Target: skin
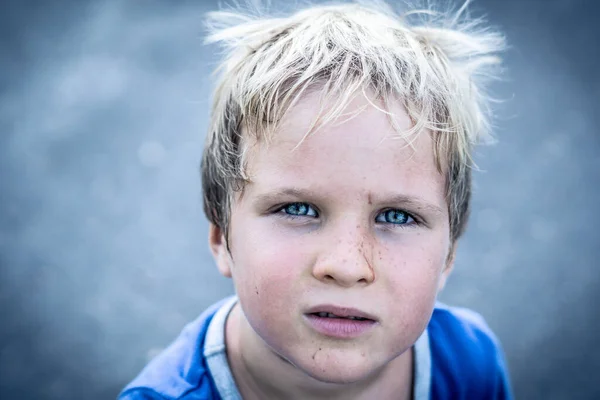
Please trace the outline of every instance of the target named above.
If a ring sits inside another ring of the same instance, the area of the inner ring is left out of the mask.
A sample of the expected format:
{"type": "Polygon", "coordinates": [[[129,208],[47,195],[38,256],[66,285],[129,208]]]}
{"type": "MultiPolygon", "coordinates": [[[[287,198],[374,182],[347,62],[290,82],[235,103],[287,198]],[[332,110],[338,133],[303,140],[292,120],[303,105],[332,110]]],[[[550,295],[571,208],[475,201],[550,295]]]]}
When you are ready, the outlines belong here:
{"type": "MultiPolygon", "coordinates": [[[[284,399],[336,399],[411,398],[413,345],[425,328],[431,316],[436,297],[452,268],[454,253],[450,238],[448,208],[445,198],[445,179],[435,168],[432,139],[426,131],[409,145],[397,136],[385,114],[375,108],[360,94],[352,101],[345,112],[363,111],[350,120],[343,118],[321,128],[297,147],[319,110],[317,93],[307,95],[287,113],[278,132],[268,145],[262,142],[249,144],[248,167],[250,182],[232,204],[228,252],[222,231],[214,225],[210,227],[209,243],[222,275],[233,278],[239,301],[227,320],[226,335],[229,363],[243,399],[279,398],[284,399]],[[307,309],[323,303],[356,308],[376,317],[377,323],[360,337],[349,339],[330,338],[315,331],[306,320],[307,309]],[[300,209],[304,215],[289,216],[300,209]]],[[[389,110],[396,115],[401,129],[408,129],[412,124],[401,103],[392,103],[389,110]]]]}

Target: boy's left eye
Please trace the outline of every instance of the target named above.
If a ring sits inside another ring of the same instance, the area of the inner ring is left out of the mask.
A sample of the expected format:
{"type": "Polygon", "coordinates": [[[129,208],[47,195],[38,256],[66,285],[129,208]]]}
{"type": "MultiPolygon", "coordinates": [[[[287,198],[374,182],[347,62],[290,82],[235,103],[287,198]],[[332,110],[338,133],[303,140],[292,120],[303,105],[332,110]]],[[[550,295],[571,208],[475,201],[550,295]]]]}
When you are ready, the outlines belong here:
{"type": "Polygon", "coordinates": [[[382,223],[386,223],[398,225],[404,225],[414,221],[413,217],[409,214],[401,210],[395,209],[390,209],[380,213],[376,218],[376,222],[382,223]]]}

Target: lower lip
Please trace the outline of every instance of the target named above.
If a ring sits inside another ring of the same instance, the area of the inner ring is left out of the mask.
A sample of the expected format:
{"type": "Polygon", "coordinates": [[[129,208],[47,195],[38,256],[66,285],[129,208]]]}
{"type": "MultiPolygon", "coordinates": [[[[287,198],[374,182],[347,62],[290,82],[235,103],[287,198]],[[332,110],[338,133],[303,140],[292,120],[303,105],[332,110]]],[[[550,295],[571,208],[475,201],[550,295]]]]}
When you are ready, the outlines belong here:
{"type": "Polygon", "coordinates": [[[305,317],[313,329],[324,335],[332,337],[345,339],[359,337],[371,329],[376,323],[374,320],[354,320],[342,318],[338,318],[320,317],[314,314],[306,314],[305,317]]]}

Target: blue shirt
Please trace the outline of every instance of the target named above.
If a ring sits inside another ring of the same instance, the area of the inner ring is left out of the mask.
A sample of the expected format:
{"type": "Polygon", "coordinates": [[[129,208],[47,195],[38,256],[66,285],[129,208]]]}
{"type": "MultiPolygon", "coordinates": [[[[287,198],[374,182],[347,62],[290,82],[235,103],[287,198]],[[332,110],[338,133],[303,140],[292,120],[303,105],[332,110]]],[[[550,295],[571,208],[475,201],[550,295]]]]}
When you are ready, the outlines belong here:
{"type": "MultiPolygon", "coordinates": [[[[508,400],[512,398],[504,356],[497,340],[481,316],[468,309],[450,307],[437,303],[427,328],[413,346],[415,357],[413,391],[415,400],[477,399],[508,400]]],[[[238,299],[231,297],[211,306],[194,321],[187,325],[177,339],[166,349],[149,363],[143,370],[120,394],[118,400],[241,400],[227,362],[224,335],[226,317],[238,299]]]]}

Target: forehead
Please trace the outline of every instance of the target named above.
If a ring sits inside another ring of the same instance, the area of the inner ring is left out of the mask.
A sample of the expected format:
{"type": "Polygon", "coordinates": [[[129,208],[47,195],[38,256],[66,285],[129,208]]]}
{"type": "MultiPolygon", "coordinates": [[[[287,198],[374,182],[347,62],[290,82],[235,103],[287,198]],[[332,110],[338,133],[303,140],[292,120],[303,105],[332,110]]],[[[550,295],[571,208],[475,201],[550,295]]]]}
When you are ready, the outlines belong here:
{"type": "Polygon", "coordinates": [[[431,201],[444,201],[444,179],[435,166],[432,140],[428,130],[406,139],[400,135],[412,127],[412,123],[406,111],[400,102],[392,102],[386,110],[381,102],[370,101],[361,94],[357,95],[336,119],[321,126],[317,130],[306,136],[323,110],[318,93],[309,93],[287,112],[270,141],[260,140],[249,145],[247,159],[247,170],[250,180],[247,190],[265,190],[273,186],[289,185],[319,190],[340,189],[348,193],[394,191],[399,194],[426,196],[431,201]],[[394,128],[387,113],[393,113],[395,120],[394,128]]]}

